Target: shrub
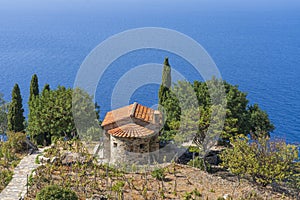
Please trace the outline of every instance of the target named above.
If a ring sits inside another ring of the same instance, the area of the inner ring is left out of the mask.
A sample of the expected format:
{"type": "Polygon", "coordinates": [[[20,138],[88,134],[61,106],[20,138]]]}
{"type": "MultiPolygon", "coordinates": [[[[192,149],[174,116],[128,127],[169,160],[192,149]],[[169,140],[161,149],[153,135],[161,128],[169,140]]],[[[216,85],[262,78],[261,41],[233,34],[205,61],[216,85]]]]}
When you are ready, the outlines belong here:
{"type": "Polygon", "coordinates": [[[56,185],[49,185],[44,188],[37,194],[36,199],[37,200],[62,200],[60,199],[69,200],[78,200],[76,193],[68,189],[60,187],[56,185]]]}
{"type": "Polygon", "coordinates": [[[282,141],[271,141],[270,139],[262,138],[252,142],[250,142],[248,138],[243,136],[240,136],[235,139],[231,139],[231,143],[234,148],[229,148],[223,152],[220,157],[223,161],[222,165],[228,168],[234,174],[239,176],[243,176],[247,175],[251,177],[253,181],[264,186],[265,186],[274,182],[279,182],[288,178],[293,174],[292,169],[293,165],[293,161],[297,159],[298,155],[297,149],[294,145],[289,145],[282,141]]]}
{"type": "Polygon", "coordinates": [[[193,191],[189,192],[185,192],[184,196],[183,194],[183,199],[185,200],[189,200],[200,199],[201,196],[202,198],[202,194],[195,188],[193,191]]]}
{"type": "Polygon", "coordinates": [[[7,133],[8,137],[8,141],[6,143],[7,147],[5,147],[9,149],[14,153],[19,153],[23,152],[27,150],[27,147],[25,143],[26,137],[26,135],[24,133],[20,132],[15,132],[17,133],[11,132],[9,132],[7,133]]]}
{"type": "Polygon", "coordinates": [[[157,168],[159,169],[155,169],[155,170],[151,172],[152,177],[158,180],[164,180],[165,178],[165,170],[162,168],[157,168]]]}
{"type": "Polygon", "coordinates": [[[5,187],[11,180],[13,175],[13,172],[7,169],[2,169],[0,168],[1,169],[0,174],[0,190],[1,192],[1,187],[5,187]]]}
{"type": "Polygon", "coordinates": [[[125,182],[123,181],[119,181],[117,182],[112,186],[111,190],[117,193],[118,197],[118,199],[122,199],[122,197],[123,187],[125,186],[125,182]]]}
{"type": "Polygon", "coordinates": [[[198,168],[202,170],[206,170],[209,172],[211,171],[211,165],[207,162],[205,162],[206,166],[206,169],[205,168],[203,159],[199,158],[201,157],[198,157],[194,158],[195,159],[189,161],[187,164],[190,166],[198,168]]]}

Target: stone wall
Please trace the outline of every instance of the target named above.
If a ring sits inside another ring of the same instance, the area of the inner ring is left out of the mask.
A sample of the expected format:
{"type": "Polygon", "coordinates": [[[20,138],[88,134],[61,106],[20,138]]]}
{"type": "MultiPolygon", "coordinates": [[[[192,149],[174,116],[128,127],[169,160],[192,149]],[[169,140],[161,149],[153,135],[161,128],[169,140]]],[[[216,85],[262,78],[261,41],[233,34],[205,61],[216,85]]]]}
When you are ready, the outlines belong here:
{"type": "Polygon", "coordinates": [[[158,154],[159,146],[158,135],[156,134],[155,136],[144,138],[120,138],[112,137],[111,135],[110,144],[111,154],[110,158],[110,162],[113,163],[120,163],[124,162],[129,163],[148,163],[150,160],[149,156],[149,152],[156,151],[157,151],[156,154],[158,154]]]}

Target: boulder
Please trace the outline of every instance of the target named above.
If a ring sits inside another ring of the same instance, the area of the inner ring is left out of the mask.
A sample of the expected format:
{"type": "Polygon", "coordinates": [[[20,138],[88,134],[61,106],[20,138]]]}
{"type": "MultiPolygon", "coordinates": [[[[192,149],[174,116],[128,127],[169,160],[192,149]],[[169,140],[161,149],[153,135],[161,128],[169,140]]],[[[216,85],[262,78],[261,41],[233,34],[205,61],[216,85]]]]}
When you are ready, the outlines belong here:
{"type": "Polygon", "coordinates": [[[78,162],[85,162],[85,157],[78,153],[67,152],[62,156],[62,160],[61,161],[63,165],[68,165],[78,162]]]}

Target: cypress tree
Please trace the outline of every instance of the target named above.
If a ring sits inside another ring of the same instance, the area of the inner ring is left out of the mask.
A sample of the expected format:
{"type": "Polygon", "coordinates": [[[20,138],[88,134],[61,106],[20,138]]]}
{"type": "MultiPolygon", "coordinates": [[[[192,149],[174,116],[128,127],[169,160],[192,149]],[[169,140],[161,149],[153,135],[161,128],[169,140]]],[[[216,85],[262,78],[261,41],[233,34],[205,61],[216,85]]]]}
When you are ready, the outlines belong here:
{"type": "Polygon", "coordinates": [[[9,106],[8,117],[8,129],[9,131],[18,132],[24,131],[24,123],[25,119],[23,115],[24,110],[23,107],[22,103],[22,99],[19,86],[18,85],[16,83],[12,91],[12,98],[11,102],[9,106]]]}
{"type": "Polygon", "coordinates": [[[33,98],[39,95],[39,91],[38,78],[36,74],[35,73],[32,77],[30,85],[30,91],[29,102],[32,101],[33,98]]]}
{"type": "Polygon", "coordinates": [[[50,85],[49,84],[45,84],[45,85],[42,91],[42,95],[44,96],[46,91],[50,91],[50,85]]]}
{"type": "Polygon", "coordinates": [[[163,106],[168,96],[168,93],[170,93],[171,81],[171,68],[169,64],[168,58],[166,57],[164,61],[163,71],[162,76],[162,84],[160,85],[159,94],[159,105],[161,105],[163,106]]]}
{"type": "Polygon", "coordinates": [[[162,76],[162,82],[160,86],[159,93],[159,105],[158,109],[163,113],[163,118],[165,118],[165,122],[163,128],[165,130],[170,130],[169,125],[168,125],[170,120],[168,116],[168,112],[169,108],[166,104],[167,99],[170,98],[171,94],[170,96],[171,90],[170,92],[171,82],[171,68],[169,64],[168,58],[166,57],[164,61],[163,71],[162,76]],[[162,109],[163,107],[164,109],[164,110],[162,109]],[[164,111],[165,109],[165,113],[164,111]]]}

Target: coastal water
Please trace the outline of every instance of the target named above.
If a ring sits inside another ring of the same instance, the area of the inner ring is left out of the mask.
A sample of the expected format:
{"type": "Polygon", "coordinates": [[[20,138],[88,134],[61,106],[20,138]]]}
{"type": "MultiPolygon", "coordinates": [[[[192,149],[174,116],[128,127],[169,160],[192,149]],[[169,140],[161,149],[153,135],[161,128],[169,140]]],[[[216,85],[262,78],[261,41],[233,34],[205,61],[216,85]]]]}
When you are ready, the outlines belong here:
{"type": "MultiPolygon", "coordinates": [[[[246,13],[238,12],[203,13],[199,12],[159,13],[152,15],[145,13],[81,13],[77,14],[61,12],[53,13],[4,13],[0,13],[0,92],[4,94],[6,101],[10,99],[10,93],[15,83],[20,85],[26,113],[30,79],[35,72],[39,77],[40,89],[46,83],[50,83],[51,89],[61,85],[72,87],[79,67],[89,52],[101,42],[112,35],[128,29],[148,26],[170,28],[181,32],[191,37],[201,44],[211,56],[217,65],[223,78],[232,84],[239,85],[241,90],[247,92],[251,103],[258,103],[269,115],[276,128],[272,136],[282,138],[293,143],[300,143],[300,30],[300,12],[289,13],[271,12],[246,13]]],[[[111,95],[114,86],[121,76],[133,67],[147,63],[163,63],[164,57],[169,56],[171,66],[184,73],[185,77],[190,81],[202,79],[187,69],[191,67],[187,61],[176,55],[164,51],[149,49],[132,52],[121,57],[113,62],[100,81],[97,90],[95,98],[101,107],[101,118],[111,109],[110,105],[111,95]]],[[[130,103],[137,101],[148,106],[156,105],[158,85],[154,84],[148,84],[136,90],[130,99],[130,103]]]]}

